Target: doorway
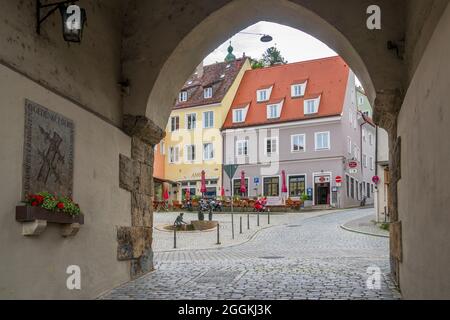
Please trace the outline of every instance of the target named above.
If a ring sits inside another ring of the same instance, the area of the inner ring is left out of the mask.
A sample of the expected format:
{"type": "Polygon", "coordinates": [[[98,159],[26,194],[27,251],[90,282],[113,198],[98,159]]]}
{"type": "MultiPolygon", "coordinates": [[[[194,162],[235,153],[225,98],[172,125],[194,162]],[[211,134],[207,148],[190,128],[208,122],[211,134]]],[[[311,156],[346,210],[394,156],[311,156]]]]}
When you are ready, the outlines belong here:
{"type": "Polygon", "coordinates": [[[330,203],[330,183],[321,183],[315,185],[315,192],[316,196],[315,198],[316,202],[315,205],[329,205],[330,203]]]}

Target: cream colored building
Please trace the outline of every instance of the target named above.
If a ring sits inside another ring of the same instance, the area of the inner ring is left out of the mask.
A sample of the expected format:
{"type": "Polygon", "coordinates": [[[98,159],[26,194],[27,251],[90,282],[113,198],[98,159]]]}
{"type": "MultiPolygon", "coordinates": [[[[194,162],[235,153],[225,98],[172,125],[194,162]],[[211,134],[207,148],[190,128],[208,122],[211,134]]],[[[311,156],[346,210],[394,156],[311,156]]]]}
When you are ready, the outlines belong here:
{"type": "Polygon", "coordinates": [[[201,195],[201,173],[205,171],[207,190],[205,196],[212,197],[219,196],[222,185],[222,169],[223,147],[222,136],[220,130],[225,120],[245,71],[251,69],[249,58],[242,58],[206,66],[200,65],[195,72],[186,82],[181,90],[176,104],[170,116],[166,131],[166,137],[164,141],[166,157],[165,164],[165,179],[176,182],[179,186],[176,197],[178,201],[182,201],[187,189],[191,195],[201,195]]]}

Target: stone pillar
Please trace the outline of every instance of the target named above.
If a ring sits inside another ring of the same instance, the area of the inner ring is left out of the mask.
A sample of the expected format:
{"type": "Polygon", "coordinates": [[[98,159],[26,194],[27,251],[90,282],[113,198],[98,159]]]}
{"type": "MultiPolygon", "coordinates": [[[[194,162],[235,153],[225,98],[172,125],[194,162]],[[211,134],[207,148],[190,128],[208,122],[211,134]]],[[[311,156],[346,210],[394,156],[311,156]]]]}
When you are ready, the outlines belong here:
{"type": "Polygon", "coordinates": [[[402,223],[399,217],[398,210],[398,183],[401,178],[401,137],[398,137],[397,128],[397,121],[403,100],[403,96],[400,90],[378,92],[375,103],[374,114],[374,120],[379,126],[384,128],[388,132],[389,138],[389,161],[390,179],[388,201],[388,208],[391,223],[390,230],[390,251],[391,271],[395,281],[400,285],[399,267],[402,260],[402,223]]]}
{"type": "Polygon", "coordinates": [[[119,183],[121,188],[131,192],[131,226],[120,226],[117,231],[118,251],[118,261],[131,261],[131,278],[134,279],[143,275],[153,270],[152,232],[153,222],[153,175],[154,147],[164,136],[164,131],[153,123],[151,120],[144,117],[126,115],[124,118],[124,131],[132,137],[131,154],[131,159],[123,155],[120,155],[120,164],[119,183]]]}

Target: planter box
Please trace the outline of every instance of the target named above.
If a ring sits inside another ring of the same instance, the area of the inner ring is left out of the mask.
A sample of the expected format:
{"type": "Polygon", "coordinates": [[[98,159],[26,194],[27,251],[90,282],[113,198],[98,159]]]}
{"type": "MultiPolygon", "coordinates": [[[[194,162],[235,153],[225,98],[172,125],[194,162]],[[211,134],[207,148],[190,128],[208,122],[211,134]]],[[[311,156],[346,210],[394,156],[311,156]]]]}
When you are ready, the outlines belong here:
{"type": "Polygon", "coordinates": [[[36,220],[47,221],[48,223],[67,224],[75,224],[84,225],[84,215],[72,216],[66,213],[56,212],[50,211],[40,207],[22,206],[16,206],[16,221],[24,223],[38,221],[36,220]]]}

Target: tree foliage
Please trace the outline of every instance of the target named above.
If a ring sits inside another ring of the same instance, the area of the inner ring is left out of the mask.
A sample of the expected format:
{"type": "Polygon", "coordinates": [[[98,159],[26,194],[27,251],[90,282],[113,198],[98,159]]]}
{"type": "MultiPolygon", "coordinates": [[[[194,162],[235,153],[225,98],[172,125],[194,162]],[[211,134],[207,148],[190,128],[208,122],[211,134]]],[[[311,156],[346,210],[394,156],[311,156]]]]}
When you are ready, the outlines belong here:
{"type": "Polygon", "coordinates": [[[288,62],[282,55],[280,51],[275,47],[270,47],[264,53],[261,59],[257,60],[252,60],[252,68],[255,69],[266,67],[269,67],[280,64],[287,64],[288,62]]]}

